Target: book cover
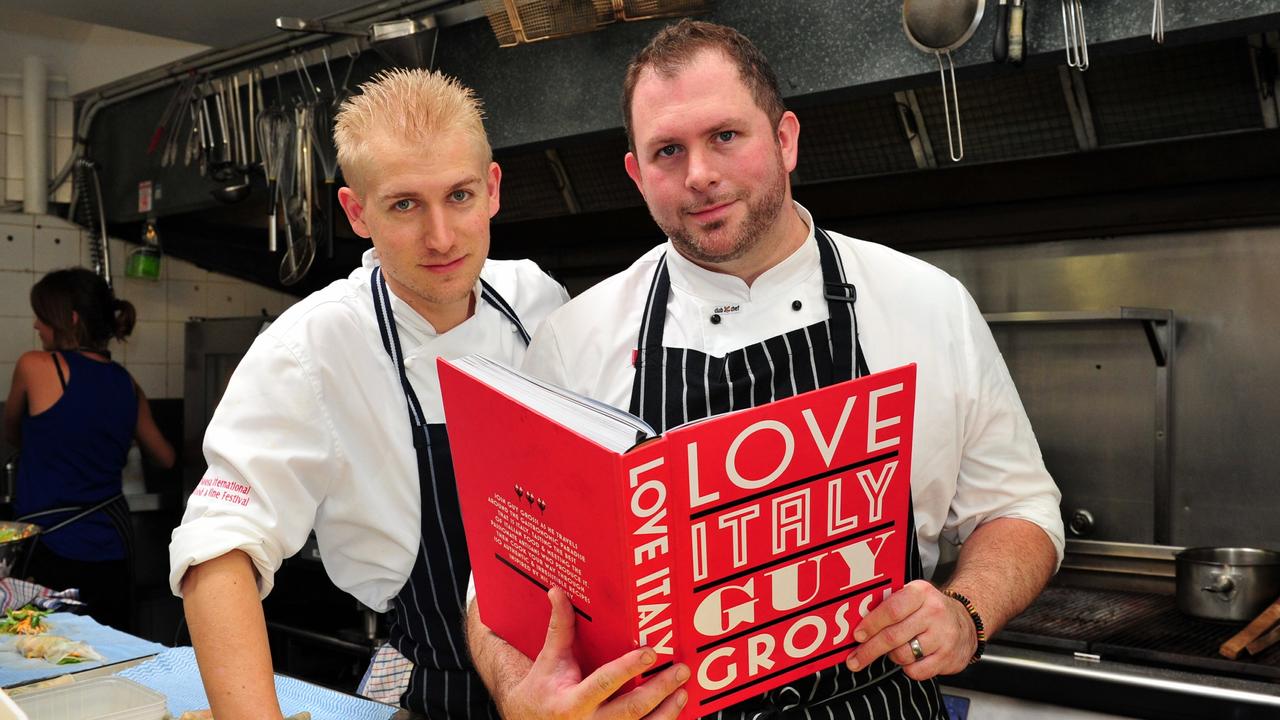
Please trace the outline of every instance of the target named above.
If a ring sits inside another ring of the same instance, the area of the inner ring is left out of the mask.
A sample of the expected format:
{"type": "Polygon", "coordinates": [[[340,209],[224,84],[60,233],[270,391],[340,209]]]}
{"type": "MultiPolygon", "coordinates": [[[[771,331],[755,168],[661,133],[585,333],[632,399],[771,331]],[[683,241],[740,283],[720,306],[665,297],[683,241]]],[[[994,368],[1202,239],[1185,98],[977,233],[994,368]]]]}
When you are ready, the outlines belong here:
{"type": "Polygon", "coordinates": [[[532,658],[542,648],[549,612],[545,590],[556,585],[567,593],[576,611],[576,655],[585,673],[643,644],[659,653],[655,673],[672,662],[686,662],[692,671],[683,718],[703,716],[844,660],[855,644],[851,635],[862,617],[904,584],[908,562],[910,473],[916,366],[909,365],[762,405],[687,424],[628,449],[612,450],[542,413],[441,358],[439,374],[481,618],[493,631],[532,658]]]}

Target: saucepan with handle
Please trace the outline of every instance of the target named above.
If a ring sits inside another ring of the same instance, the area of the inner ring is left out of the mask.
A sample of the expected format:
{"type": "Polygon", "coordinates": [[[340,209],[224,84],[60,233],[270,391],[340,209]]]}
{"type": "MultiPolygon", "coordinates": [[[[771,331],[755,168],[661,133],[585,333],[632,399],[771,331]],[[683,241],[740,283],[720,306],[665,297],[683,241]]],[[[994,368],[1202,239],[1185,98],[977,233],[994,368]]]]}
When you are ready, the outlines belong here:
{"type": "Polygon", "coordinates": [[[1198,618],[1226,621],[1246,621],[1252,619],[1280,595],[1280,551],[1240,547],[1198,547],[1182,550],[1176,554],[1176,604],[1181,612],[1198,618]]]}

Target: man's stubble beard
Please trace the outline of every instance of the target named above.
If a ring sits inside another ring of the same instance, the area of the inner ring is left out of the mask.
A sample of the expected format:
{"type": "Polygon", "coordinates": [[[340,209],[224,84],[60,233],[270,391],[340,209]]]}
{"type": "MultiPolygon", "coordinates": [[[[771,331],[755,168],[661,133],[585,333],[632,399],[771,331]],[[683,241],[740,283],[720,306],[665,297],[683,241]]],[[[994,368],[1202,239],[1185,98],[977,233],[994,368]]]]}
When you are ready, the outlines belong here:
{"type": "MultiPolygon", "coordinates": [[[[763,239],[767,230],[774,225],[781,211],[786,195],[786,176],[781,167],[780,155],[772,179],[755,198],[747,201],[747,215],[739,231],[725,252],[710,252],[696,241],[694,233],[675,223],[668,225],[661,222],[654,216],[655,221],[670,239],[674,247],[685,257],[695,262],[705,264],[722,264],[740,259],[756,248],[763,239]]],[[[726,221],[720,221],[704,227],[703,233],[713,232],[723,227],[726,221]]]]}
{"type": "Polygon", "coordinates": [[[445,305],[460,301],[472,293],[479,272],[477,271],[469,283],[459,284],[453,287],[441,287],[441,284],[432,284],[411,274],[407,278],[398,273],[389,273],[385,267],[384,272],[397,282],[417,299],[432,305],[445,305]]]}

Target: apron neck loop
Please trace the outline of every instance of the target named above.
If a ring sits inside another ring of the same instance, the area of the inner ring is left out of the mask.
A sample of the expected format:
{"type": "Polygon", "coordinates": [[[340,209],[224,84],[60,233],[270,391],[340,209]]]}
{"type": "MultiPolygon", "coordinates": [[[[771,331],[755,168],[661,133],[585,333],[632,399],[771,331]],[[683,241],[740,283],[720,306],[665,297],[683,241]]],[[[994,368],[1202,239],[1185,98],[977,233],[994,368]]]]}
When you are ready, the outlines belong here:
{"type": "Polygon", "coordinates": [[[858,297],[857,288],[848,282],[834,242],[824,230],[815,227],[815,235],[818,245],[824,285],[824,296],[827,302],[829,316],[828,325],[831,333],[834,375],[833,382],[840,382],[870,374],[860,344],[855,307],[858,297]]]}

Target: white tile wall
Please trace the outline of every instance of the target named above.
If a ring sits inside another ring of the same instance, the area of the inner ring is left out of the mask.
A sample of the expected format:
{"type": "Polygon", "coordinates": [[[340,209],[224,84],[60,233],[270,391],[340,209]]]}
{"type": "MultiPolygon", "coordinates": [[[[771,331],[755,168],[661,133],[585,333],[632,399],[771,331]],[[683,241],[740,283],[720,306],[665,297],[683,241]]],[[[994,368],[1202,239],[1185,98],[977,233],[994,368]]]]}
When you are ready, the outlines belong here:
{"type": "MultiPolygon", "coordinates": [[[[21,201],[23,192],[22,181],[24,174],[22,136],[22,98],[14,96],[0,97],[0,191],[5,201],[21,201]]],[[[74,107],[71,99],[49,99],[47,113],[48,155],[47,160],[50,175],[55,174],[65,163],[72,151],[74,132],[74,107]]],[[[70,202],[71,183],[65,181],[53,195],[54,202],[70,202]]]]}
{"type": "Polygon", "coordinates": [[[13,134],[20,134],[22,127],[22,117],[23,99],[20,97],[11,97],[6,98],[6,123],[7,127],[6,132],[13,134]]]}
{"type": "Polygon", "coordinates": [[[167,360],[167,321],[149,321],[140,319],[135,325],[134,329],[124,344],[124,364],[131,366],[137,363],[146,363],[165,364],[167,360]]]}
{"type": "MultiPolygon", "coordinates": [[[[193,264],[171,257],[164,257],[160,281],[145,281],[123,277],[127,252],[137,246],[114,238],[110,242],[114,289],[118,295],[134,304],[139,320],[127,343],[112,343],[113,357],[127,367],[151,398],[182,397],[185,321],[190,317],[257,315],[264,306],[270,314],[279,314],[296,300],[293,296],[198,268],[193,264]]],[[[63,219],[44,216],[35,217],[18,214],[0,214],[0,388],[6,396],[16,358],[26,351],[39,348],[38,338],[33,329],[28,297],[31,285],[48,269],[90,264],[86,234],[63,219]]]]}
{"type": "Polygon", "coordinates": [[[171,280],[166,283],[168,287],[167,320],[184,322],[192,317],[207,317],[206,291],[206,283],[202,281],[171,280]]]}
{"type": "Polygon", "coordinates": [[[15,135],[10,134],[5,135],[6,153],[5,173],[4,177],[21,180],[23,176],[23,168],[24,158],[22,140],[21,135],[15,135]]]}
{"type": "Polygon", "coordinates": [[[58,138],[69,138],[73,136],[74,114],[74,108],[72,100],[57,100],[55,103],[54,124],[53,135],[58,138]]]}
{"type": "Polygon", "coordinates": [[[185,396],[184,379],[185,378],[184,367],[180,364],[166,364],[167,372],[166,390],[168,397],[179,398],[185,396]]]}
{"type": "Polygon", "coordinates": [[[34,234],[34,271],[41,272],[80,265],[80,230],[64,227],[45,227],[36,227],[34,234]]]}
{"type": "Polygon", "coordinates": [[[0,270],[0,316],[11,317],[30,317],[32,313],[29,301],[29,291],[35,280],[34,273],[27,271],[16,271],[0,270]]]}
{"type": "Polygon", "coordinates": [[[276,309],[280,303],[276,292],[258,285],[249,284],[244,287],[244,315],[260,315],[264,310],[269,314],[278,314],[276,309]]]}
{"type": "Polygon", "coordinates": [[[205,285],[207,289],[207,312],[209,317],[235,317],[245,315],[245,293],[243,283],[221,282],[208,281],[205,285]]]}
{"type": "Polygon", "coordinates": [[[36,336],[32,327],[32,317],[0,317],[0,363],[14,363],[23,353],[34,349],[38,349],[38,345],[34,342],[36,336]]]}
{"type": "Polygon", "coordinates": [[[34,229],[30,225],[26,226],[7,224],[2,224],[0,228],[0,269],[9,270],[31,270],[33,266],[34,229]]]}
{"type": "Polygon", "coordinates": [[[162,265],[168,269],[168,278],[172,280],[180,280],[203,281],[207,279],[210,273],[191,263],[175,258],[166,258],[162,265]]]}
{"type": "Polygon", "coordinates": [[[115,294],[119,297],[127,300],[133,304],[138,312],[139,320],[148,320],[163,321],[167,319],[165,308],[167,301],[167,291],[166,284],[162,281],[129,278],[121,277],[113,280],[115,294]],[[157,309],[161,312],[157,317],[156,313],[157,309]]]}
{"type": "Polygon", "coordinates": [[[166,332],[167,344],[165,361],[171,365],[183,366],[185,356],[185,323],[177,322],[168,322],[166,332]]]}
{"type": "Polygon", "coordinates": [[[162,363],[126,363],[126,367],[147,396],[151,398],[163,398],[170,397],[167,391],[168,373],[167,365],[162,363]]]}
{"type": "Polygon", "coordinates": [[[9,392],[16,363],[12,363],[0,362],[0,397],[7,398],[9,392]]]}

